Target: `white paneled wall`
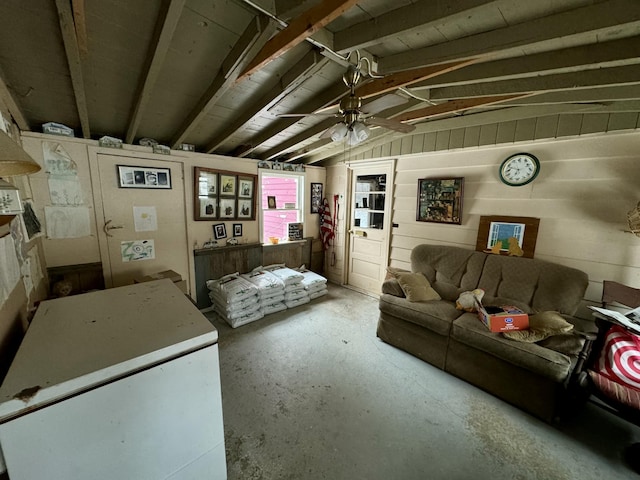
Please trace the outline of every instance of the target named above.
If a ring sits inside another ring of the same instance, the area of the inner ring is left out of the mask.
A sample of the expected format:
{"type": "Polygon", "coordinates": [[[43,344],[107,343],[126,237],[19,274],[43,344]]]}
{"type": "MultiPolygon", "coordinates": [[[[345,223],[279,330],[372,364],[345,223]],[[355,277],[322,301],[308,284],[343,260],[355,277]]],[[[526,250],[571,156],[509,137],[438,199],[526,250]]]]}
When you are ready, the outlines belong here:
{"type": "MultiPolygon", "coordinates": [[[[478,137],[472,147],[412,154],[407,137],[387,145],[361,158],[398,156],[393,203],[393,222],[398,225],[392,231],[389,265],[408,268],[411,249],[421,243],[456,245],[464,248],[475,249],[480,216],[485,215],[527,216],[540,218],[535,257],[581,269],[589,275],[590,285],[586,295],[587,301],[598,301],[601,294],[601,283],[604,279],[615,280],[640,288],[640,238],[628,232],[626,215],[640,200],[640,132],[632,131],[556,139],[536,140],[478,147],[477,141],[483,137],[482,129],[478,129],[478,137]],[[417,178],[465,177],[462,225],[416,222],[417,178]],[[498,168],[504,159],[518,151],[535,154],[541,162],[541,172],[533,183],[520,187],[508,187],[500,182],[498,168]]],[[[467,128],[464,136],[455,130],[447,131],[446,145],[450,146],[453,140],[462,147],[470,132],[467,128]]],[[[436,148],[439,133],[423,135],[421,149],[430,140],[436,148]]],[[[332,182],[337,175],[329,173],[338,166],[328,168],[328,187],[335,190],[339,187],[332,182]]],[[[521,127],[515,125],[511,136],[521,127]]],[[[500,136],[499,128],[494,134],[500,136]]]]}

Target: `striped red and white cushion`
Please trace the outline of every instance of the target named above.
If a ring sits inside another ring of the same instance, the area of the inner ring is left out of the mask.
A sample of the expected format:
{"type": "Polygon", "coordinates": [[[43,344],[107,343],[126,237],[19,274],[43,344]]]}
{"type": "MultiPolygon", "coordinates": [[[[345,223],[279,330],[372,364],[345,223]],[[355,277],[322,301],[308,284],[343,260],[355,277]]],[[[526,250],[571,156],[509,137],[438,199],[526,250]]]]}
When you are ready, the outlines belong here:
{"type": "Polygon", "coordinates": [[[613,325],[606,334],[605,340],[597,366],[596,370],[602,375],[615,382],[631,388],[640,391],[640,336],[633,334],[619,325],[613,325]]]}
{"type": "Polygon", "coordinates": [[[630,408],[636,410],[640,410],[640,390],[624,386],[619,383],[615,382],[604,376],[594,371],[589,371],[589,376],[600,392],[619,403],[625,405],[630,408]]]}

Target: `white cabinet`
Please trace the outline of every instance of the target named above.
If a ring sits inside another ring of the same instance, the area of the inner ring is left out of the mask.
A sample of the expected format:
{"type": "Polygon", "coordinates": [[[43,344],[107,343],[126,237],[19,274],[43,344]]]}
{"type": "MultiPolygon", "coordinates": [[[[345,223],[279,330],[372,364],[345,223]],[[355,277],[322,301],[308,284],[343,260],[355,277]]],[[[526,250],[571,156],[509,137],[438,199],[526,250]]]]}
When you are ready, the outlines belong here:
{"type": "Polygon", "coordinates": [[[11,480],[120,478],[185,480],[206,478],[226,479],[226,470],[217,342],[217,332],[211,324],[170,280],[165,279],[43,302],[37,312],[0,390],[0,444],[11,480]]]}

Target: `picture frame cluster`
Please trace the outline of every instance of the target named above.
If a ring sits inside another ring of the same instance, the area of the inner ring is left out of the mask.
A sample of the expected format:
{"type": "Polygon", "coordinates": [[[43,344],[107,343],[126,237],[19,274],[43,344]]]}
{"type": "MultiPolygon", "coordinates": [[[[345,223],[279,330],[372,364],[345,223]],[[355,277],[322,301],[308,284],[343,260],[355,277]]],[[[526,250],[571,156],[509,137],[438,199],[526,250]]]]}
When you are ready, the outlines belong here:
{"type": "Polygon", "coordinates": [[[194,167],[194,221],[224,220],[255,220],[255,202],[257,175],[211,169],[203,167],[194,167]]]}

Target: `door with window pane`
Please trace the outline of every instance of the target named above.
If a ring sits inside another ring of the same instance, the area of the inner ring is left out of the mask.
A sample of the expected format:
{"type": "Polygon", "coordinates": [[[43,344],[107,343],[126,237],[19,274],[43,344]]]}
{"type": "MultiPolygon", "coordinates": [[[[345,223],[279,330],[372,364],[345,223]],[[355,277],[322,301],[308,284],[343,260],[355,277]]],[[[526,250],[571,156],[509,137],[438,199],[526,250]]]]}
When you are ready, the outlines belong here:
{"type": "Polygon", "coordinates": [[[390,212],[393,182],[393,162],[380,162],[375,164],[364,165],[351,168],[351,213],[349,235],[349,256],[347,276],[347,285],[371,293],[378,294],[385,276],[388,262],[390,222],[390,212]]]}

